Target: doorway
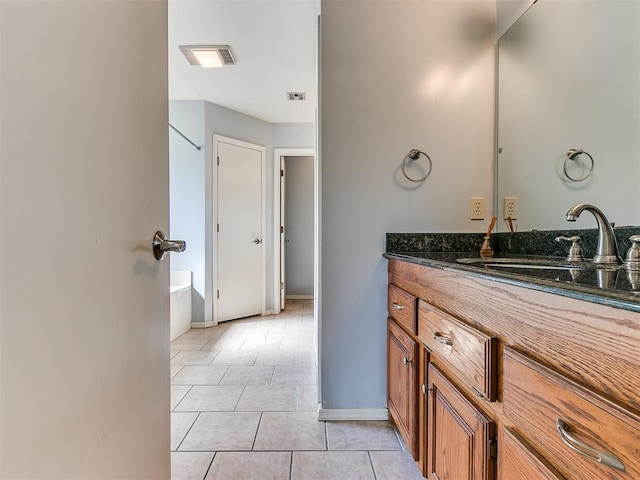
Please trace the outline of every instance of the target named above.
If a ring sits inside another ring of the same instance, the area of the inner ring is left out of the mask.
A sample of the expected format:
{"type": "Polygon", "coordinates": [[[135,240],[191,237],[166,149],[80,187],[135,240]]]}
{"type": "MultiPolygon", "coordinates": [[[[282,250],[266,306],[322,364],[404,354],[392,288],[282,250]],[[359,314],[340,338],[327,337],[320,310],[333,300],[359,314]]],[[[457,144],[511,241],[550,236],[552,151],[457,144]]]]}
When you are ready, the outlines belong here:
{"type": "Polygon", "coordinates": [[[313,190],[314,175],[313,177],[314,161],[313,156],[285,157],[282,158],[286,165],[285,202],[285,260],[285,299],[290,300],[313,300],[314,283],[313,246],[314,224],[313,211],[314,207],[313,190]]]}
{"type": "Polygon", "coordinates": [[[274,149],[274,171],[281,175],[275,175],[274,192],[274,287],[274,312],[277,313],[284,309],[287,299],[313,299],[314,287],[314,215],[315,189],[314,185],[315,153],[313,149],[274,149]]]}

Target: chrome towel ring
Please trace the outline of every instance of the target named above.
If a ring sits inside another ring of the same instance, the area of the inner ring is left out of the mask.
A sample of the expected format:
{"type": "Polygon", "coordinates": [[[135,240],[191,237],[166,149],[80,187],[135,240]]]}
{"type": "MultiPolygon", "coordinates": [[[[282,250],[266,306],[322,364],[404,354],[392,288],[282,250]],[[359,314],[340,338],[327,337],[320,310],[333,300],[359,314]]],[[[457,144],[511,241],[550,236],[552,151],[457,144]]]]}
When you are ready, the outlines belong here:
{"type": "Polygon", "coordinates": [[[429,156],[425,153],[418,149],[415,148],[410,150],[408,154],[404,158],[402,165],[402,172],[405,177],[409,180],[413,182],[422,182],[428,178],[432,170],[432,162],[429,156]],[[427,159],[428,163],[428,168],[425,175],[419,179],[412,178],[407,174],[406,169],[409,161],[413,162],[418,160],[422,155],[427,159]]]}
{"type": "Polygon", "coordinates": [[[573,182],[581,182],[587,179],[592,175],[594,167],[594,160],[592,156],[587,152],[582,149],[572,148],[567,151],[567,157],[564,162],[563,167],[563,172],[567,179],[573,182]],[[577,177],[573,177],[568,173],[568,169],[569,161],[573,161],[577,164],[582,164],[583,170],[581,176],[577,177]],[[581,155],[586,155],[589,160],[586,166],[581,162],[579,156],[581,155]]]}

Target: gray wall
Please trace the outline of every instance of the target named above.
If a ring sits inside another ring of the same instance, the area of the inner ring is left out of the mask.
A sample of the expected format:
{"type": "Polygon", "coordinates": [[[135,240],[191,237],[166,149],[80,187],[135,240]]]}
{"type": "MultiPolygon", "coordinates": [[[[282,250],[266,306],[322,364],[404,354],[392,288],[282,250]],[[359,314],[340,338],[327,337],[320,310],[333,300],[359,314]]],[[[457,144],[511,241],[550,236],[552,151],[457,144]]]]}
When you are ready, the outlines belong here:
{"type": "Polygon", "coordinates": [[[172,256],[171,270],[193,270],[193,307],[192,322],[210,321],[212,317],[212,283],[213,277],[212,234],[213,190],[211,182],[213,170],[213,135],[216,134],[264,146],[266,150],[266,194],[267,200],[265,248],[267,253],[266,264],[266,308],[271,309],[273,305],[273,174],[273,147],[292,148],[312,148],[314,141],[314,124],[273,124],[211,103],[199,101],[177,101],[170,101],[169,117],[172,124],[199,145],[204,145],[203,149],[199,152],[172,131],[170,137],[170,169],[171,235],[175,238],[187,240],[187,251],[182,254],[172,256]]]}
{"type": "MultiPolygon", "coordinates": [[[[202,322],[204,316],[205,276],[205,227],[204,223],[205,207],[205,186],[204,175],[205,149],[197,150],[170,128],[169,135],[170,182],[170,238],[185,240],[188,248],[183,253],[169,255],[170,266],[171,270],[189,270],[193,272],[192,304],[192,318],[202,322]]],[[[198,146],[204,146],[204,101],[169,101],[169,122],[198,146]]]]}
{"type": "Polygon", "coordinates": [[[386,262],[383,258],[385,232],[418,231],[483,231],[489,221],[475,223],[469,220],[469,196],[485,196],[490,217],[493,191],[494,83],[495,55],[495,2],[478,1],[434,1],[342,2],[322,1],[321,112],[322,229],[321,234],[321,392],[323,409],[385,408],[386,404],[386,262]],[[434,162],[431,177],[418,186],[405,181],[398,169],[404,157],[413,146],[428,152],[434,162]]]}
{"type": "Polygon", "coordinates": [[[302,157],[285,157],[286,165],[286,189],[285,238],[289,241],[285,243],[286,295],[313,295],[314,289],[314,157],[310,156],[302,157]]]}
{"type": "Polygon", "coordinates": [[[273,132],[273,142],[274,148],[312,148],[314,145],[314,123],[302,123],[298,124],[286,123],[278,123],[272,124],[273,132]]]}

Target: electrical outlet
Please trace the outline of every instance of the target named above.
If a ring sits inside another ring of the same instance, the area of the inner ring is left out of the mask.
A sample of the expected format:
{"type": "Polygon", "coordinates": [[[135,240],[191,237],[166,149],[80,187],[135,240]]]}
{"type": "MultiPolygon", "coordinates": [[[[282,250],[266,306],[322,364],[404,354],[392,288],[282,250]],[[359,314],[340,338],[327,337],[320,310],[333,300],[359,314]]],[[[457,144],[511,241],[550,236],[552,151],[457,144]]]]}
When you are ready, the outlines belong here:
{"type": "Polygon", "coordinates": [[[504,197],[503,211],[504,215],[503,216],[506,220],[509,216],[512,220],[516,220],[518,216],[518,197],[504,197]]]}
{"type": "Polygon", "coordinates": [[[470,197],[470,220],[483,220],[485,217],[485,197],[470,197]]]}

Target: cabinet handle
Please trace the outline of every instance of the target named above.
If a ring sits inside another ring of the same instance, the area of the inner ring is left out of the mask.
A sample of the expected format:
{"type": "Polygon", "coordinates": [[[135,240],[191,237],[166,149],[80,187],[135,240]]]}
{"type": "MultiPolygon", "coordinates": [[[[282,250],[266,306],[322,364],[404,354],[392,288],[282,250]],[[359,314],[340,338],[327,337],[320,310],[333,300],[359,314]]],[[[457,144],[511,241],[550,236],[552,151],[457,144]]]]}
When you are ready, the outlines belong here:
{"type": "Polygon", "coordinates": [[[567,446],[581,455],[593,461],[621,471],[625,471],[625,466],[615,455],[605,452],[601,452],[575,438],[574,436],[569,433],[569,425],[561,419],[556,419],[556,428],[560,435],[562,440],[567,446]]]}
{"type": "Polygon", "coordinates": [[[440,332],[436,332],[433,337],[435,341],[436,341],[444,345],[451,346],[453,345],[453,342],[449,336],[440,332]]]}
{"type": "Polygon", "coordinates": [[[399,304],[394,302],[393,304],[392,302],[392,308],[395,310],[401,310],[405,309],[405,306],[399,304]]]}
{"type": "Polygon", "coordinates": [[[402,361],[403,365],[409,365],[407,364],[411,363],[411,359],[410,361],[407,357],[403,357],[402,361]]]}

